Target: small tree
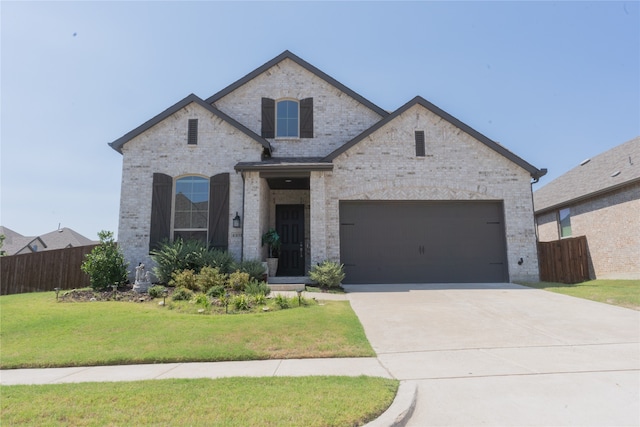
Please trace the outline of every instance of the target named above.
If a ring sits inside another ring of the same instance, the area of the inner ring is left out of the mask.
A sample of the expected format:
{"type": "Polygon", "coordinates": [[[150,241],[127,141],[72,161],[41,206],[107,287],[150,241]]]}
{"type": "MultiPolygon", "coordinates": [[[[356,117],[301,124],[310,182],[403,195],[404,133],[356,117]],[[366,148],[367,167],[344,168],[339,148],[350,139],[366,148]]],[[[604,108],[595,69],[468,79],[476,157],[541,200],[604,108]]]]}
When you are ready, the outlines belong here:
{"type": "Polygon", "coordinates": [[[81,266],[82,271],[89,275],[92,289],[97,290],[103,290],[112,285],[126,283],[128,272],[128,263],[126,262],[122,253],[115,242],[113,232],[103,230],[98,233],[100,244],[85,256],[85,260],[81,266]]]}

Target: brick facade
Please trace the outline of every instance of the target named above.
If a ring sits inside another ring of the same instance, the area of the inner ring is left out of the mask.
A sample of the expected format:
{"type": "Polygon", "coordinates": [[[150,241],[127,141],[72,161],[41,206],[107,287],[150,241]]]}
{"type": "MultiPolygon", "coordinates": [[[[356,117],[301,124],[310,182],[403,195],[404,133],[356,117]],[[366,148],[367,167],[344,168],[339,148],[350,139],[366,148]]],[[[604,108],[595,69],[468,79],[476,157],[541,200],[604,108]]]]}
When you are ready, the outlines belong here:
{"type": "Polygon", "coordinates": [[[229,251],[238,259],[265,259],[267,249],[261,246],[261,236],[270,227],[275,226],[275,207],[279,204],[301,204],[305,206],[305,246],[306,271],[313,265],[327,259],[340,261],[339,202],[343,200],[485,200],[502,201],[504,207],[505,233],[510,280],[538,280],[538,268],[530,182],[535,168],[518,158],[478,139],[467,128],[454,125],[452,120],[417,103],[383,125],[378,125],[387,113],[288,54],[283,54],[283,59],[251,75],[214,100],[212,106],[233,119],[226,118],[196,101],[161,117],[131,136],[126,136],[111,145],[123,153],[123,167],[119,233],[119,242],[130,265],[152,262],[148,256],[153,173],[163,173],[175,179],[189,174],[207,177],[226,172],[230,174],[229,207],[229,251]],[[262,97],[296,99],[313,98],[314,138],[273,139],[260,143],[262,97]],[[318,158],[320,169],[309,168],[305,174],[303,165],[296,165],[295,173],[308,179],[308,189],[284,190],[270,188],[262,169],[240,168],[239,164],[260,165],[268,147],[272,158],[318,158]],[[199,119],[198,145],[187,145],[187,121],[195,118],[199,119]],[[414,135],[415,130],[425,131],[426,153],[424,157],[416,157],[414,135]],[[242,218],[242,229],[233,229],[231,221],[237,211],[242,218]],[[368,131],[366,138],[343,150],[351,140],[368,131]]]}
{"type": "MultiPolygon", "coordinates": [[[[587,236],[590,276],[599,279],[640,279],[640,183],[635,183],[605,194],[587,199],[577,203],[563,207],[570,207],[570,213],[572,237],[587,236]]],[[[538,215],[538,229],[540,241],[553,241],[560,239],[558,229],[557,210],[538,215]]]]}

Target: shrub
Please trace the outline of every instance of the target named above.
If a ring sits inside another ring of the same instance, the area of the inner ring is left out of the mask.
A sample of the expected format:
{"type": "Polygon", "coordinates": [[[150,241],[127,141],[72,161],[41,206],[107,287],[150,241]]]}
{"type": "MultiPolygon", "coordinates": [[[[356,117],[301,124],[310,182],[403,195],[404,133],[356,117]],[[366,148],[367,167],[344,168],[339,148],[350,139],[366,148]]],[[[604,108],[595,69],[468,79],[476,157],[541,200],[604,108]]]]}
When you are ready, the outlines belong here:
{"type": "Polygon", "coordinates": [[[210,302],[208,296],[203,293],[199,293],[195,295],[193,299],[195,304],[203,306],[204,308],[208,308],[210,306],[210,302]]]}
{"type": "Polygon", "coordinates": [[[246,260],[242,262],[235,265],[235,270],[243,272],[249,274],[250,278],[254,280],[259,281],[263,280],[264,275],[266,270],[261,261],[257,260],[246,260]]]}
{"type": "Polygon", "coordinates": [[[245,287],[244,292],[249,295],[260,295],[267,296],[271,292],[270,288],[267,283],[262,281],[250,280],[245,287]]]}
{"type": "Polygon", "coordinates": [[[281,294],[277,294],[274,300],[277,306],[281,308],[282,309],[287,309],[291,307],[292,305],[291,299],[281,294]]]}
{"type": "Polygon", "coordinates": [[[249,282],[249,275],[250,274],[238,271],[234,271],[236,272],[230,274],[228,280],[229,286],[232,290],[243,292],[249,282]]]}
{"type": "Polygon", "coordinates": [[[318,283],[319,286],[327,288],[335,288],[340,287],[341,282],[345,276],[343,269],[343,265],[336,262],[327,260],[320,264],[313,266],[310,271],[309,274],[310,279],[318,283]]]}
{"type": "Polygon", "coordinates": [[[196,240],[186,240],[177,239],[173,242],[164,241],[158,249],[151,251],[151,257],[156,265],[153,270],[154,273],[160,282],[167,283],[171,280],[172,274],[176,271],[180,271],[190,269],[198,274],[204,266],[216,268],[223,274],[231,273],[234,262],[233,256],[224,251],[216,250],[208,250],[204,243],[196,240]]]}
{"type": "Polygon", "coordinates": [[[193,270],[188,269],[186,270],[178,271],[173,273],[171,277],[172,277],[169,283],[171,286],[182,287],[191,290],[196,291],[200,290],[199,286],[196,280],[196,276],[193,270]]]}
{"type": "Polygon", "coordinates": [[[177,301],[190,301],[193,296],[194,295],[192,291],[188,289],[184,288],[180,287],[182,288],[178,288],[173,292],[172,296],[172,300],[177,301]]]}
{"type": "Polygon", "coordinates": [[[151,298],[157,298],[162,297],[164,292],[166,289],[165,287],[158,285],[154,285],[156,286],[153,286],[148,289],[148,293],[151,298]]]}
{"type": "Polygon", "coordinates": [[[248,296],[244,294],[240,294],[233,297],[231,302],[235,309],[240,311],[244,310],[248,310],[250,307],[250,301],[248,296]]]}
{"type": "Polygon", "coordinates": [[[103,230],[98,233],[100,243],[90,253],[85,256],[85,260],[81,266],[81,270],[89,275],[91,286],[94,290],[103,290],[112,285],[126,283],[128,273],[127,269],[128,265],[123,256],[114,239],[113,232],[103,230]]]}
{"type": "Polygon", "coordinates": [[[226,283],[227,279],[227,275],[220,272],[220,270],[216,267],[204,266],[196,276],[196,282],[199,287],[202,291],[206,293],[209,289],[215,286],[220,286],[224,287],[226,283]]]}
{"type": "Polygon", "coordinates": [[[208,297],[213,298],[219,298],[225,294],[225,287],[223,286],[211,286],[206,293],[208,297]]]}
{"type": "Polygon", "coordinates": [[[224,274],[228,274],[235,270],[234,267],[235,262],[233,256],[227,252],[214,249],[209,251],[204,255],[202,260],[203,262],[202,266],[207,266],[212,267],[218,269],[220,273],[224,274]]]}
{"type": "Polygon", "coordinates": [[[266,305],[267,301],[266,296],[263,294],[254,294],[253,297],[254,303],[257,305],[266,305]]]}

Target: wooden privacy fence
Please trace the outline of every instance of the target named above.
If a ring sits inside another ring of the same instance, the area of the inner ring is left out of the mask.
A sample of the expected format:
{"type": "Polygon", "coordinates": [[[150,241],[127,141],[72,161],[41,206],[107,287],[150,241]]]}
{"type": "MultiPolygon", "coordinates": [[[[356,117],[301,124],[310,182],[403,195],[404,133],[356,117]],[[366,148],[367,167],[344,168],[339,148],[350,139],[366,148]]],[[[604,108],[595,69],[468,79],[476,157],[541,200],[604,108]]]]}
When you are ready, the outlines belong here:
{"type": "Polygon", "coordinates": [[[96,245],[90,245],[18,255],[0,257],[0,294],[4,295],[42,291],[51,291],[55,288],[68,289],[85,287],[90,285],[89,278],[80,268],[86,254],[90,253],[96,245]]]}
{"type": "Polygon", "coordinates": [[[587,243],[586,235],[581,237],[569,238],[556,241],[538,243],[538,252],[540,271],[540,280],[550,282],[557,282],[569,284],[579,283],[590,279],[589,274],[587,243]]]}

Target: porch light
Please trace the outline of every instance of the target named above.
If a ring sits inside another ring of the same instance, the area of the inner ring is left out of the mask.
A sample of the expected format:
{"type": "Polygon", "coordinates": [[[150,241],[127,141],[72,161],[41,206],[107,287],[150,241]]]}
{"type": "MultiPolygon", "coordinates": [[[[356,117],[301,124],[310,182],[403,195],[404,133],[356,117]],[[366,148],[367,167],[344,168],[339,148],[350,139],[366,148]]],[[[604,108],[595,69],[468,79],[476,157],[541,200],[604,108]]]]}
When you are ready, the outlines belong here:
{"type": "Polygon", "coordinates": [[[241,226],[241,219],[237,211],[236,214],[232,221],[233,221],[233,228],[240,228],[241,226]]]}

